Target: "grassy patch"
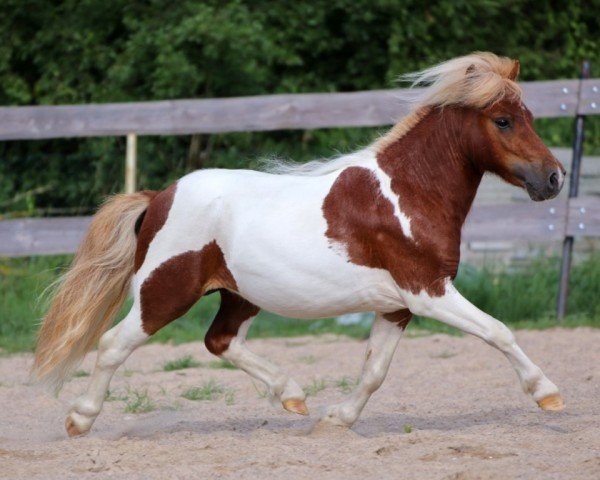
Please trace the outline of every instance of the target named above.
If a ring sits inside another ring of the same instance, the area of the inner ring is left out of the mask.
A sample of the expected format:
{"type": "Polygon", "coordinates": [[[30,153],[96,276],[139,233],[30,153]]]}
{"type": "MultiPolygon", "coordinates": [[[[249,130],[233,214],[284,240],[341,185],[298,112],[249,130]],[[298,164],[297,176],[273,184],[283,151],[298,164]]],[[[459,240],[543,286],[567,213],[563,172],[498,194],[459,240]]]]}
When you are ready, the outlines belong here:
{"type": "Polygon", "coordinates": [[[125,397],[125,402],[124,413],[145,413],[150,412],[156,410],[156,405],[148,395],[147,391],[129,390],[126,399],[125,397]]]}
{"type": "Polygon", "coordinates": [[[84,370],[78,370],[73,373],[73,377],[76,378],[86,377],[90,376],[90,373],[84,370]]]}
{"type": "Polygon", "coordinates": [[[315,396],[320,392],[327,388],[327,384],[325,380],[320,379],[320,380],[313,379],[312,383],[303,387],[304,392],[308,396],[315,396]]]}
{"type": "Polygon", "coordinates": [[[223,387],[215,381],[211,379],[199,387],[193,387],[188,389],[181,394],[182,397],[193,401],[209,401],[216,400],[221,397],[224,391],[223,387]]]}
{"type": "Polygon", "coordinates": [[[188,355],[174,360],[165,362],[162,367],[163,371],[171,371],[191,368],[195,368],[201,366],[201,363],[193,358],[192,356],[188,355]]]}
{"type": "Polygon", "coordinates": [[[225,404],[229,406],[236,404],[235,403],[235,391],[231,389],[230,389],[225,392],[225,404]]]}
{"type": "Polygon", "coordinates": [[[127,396],[117,394],[109,389],[109,390],[106,391],[104,399],[107,402],[119,401],[123,401],[127,400],[127,396]]]}
{"type": "Polygon", "coordinates": [[[345,376],[335,382],[336,387],[340,389],[344,393],[350,393],[359,382],[359,377],[353,378],[345,376]]]}
{"type": "Polygon", "coordinates": [[[215,369],[228,369],[233,370],[237,369],[237,367],[231,363],[227,361],[223,360],[214,360],[216,361],[211,361],[207,363],[208,368],[215,369]]]}

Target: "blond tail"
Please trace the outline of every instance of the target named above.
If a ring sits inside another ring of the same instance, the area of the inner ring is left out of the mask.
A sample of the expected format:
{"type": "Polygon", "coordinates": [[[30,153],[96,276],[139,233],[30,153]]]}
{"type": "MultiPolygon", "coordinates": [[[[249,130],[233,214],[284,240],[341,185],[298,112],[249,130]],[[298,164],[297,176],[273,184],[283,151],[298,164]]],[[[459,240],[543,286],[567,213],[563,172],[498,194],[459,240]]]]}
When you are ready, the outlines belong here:
{"type": "Polygon", "coordinates": [[[134,230],[136,221],[148,206],[155,192],[141,192],[133,194],[116,195],[108,199],[93,218],[90,226],[68,272],[58,281],[55,295],[39,332],[32,374],[58,393],[66,378],[72,373],[84,356],[94,345],[102,334],[108,329],[126,298],[133,273],[137,238],[134,230]]]}

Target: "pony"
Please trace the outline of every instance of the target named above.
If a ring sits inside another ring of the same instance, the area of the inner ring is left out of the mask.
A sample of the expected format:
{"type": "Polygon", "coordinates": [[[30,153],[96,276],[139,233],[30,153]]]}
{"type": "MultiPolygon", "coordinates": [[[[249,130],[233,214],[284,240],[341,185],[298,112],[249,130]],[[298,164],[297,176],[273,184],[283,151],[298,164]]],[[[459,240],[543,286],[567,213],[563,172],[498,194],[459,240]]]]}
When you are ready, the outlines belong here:
{"type": "Polygon", "coordinates": [[[308,415],[304,391],[284,370],[249,350],[244,338],[260,308],[285,316],[312,319],[357,312],[375,312],[359,384],[343,402],[328,407],[320,420],[349,427],[356,421],[370,396],[383,382],[400,337],[414,314],[430,317],[478,337],[502,352],[513,366],[522,387],[543,410],[561,410],[565,406],[558,389],[519,347],[511,330],[470,303],[452,285],[459,266],[461,231],[484,172],[492,172],[511,184],[525,189],[535,202],[555,197],[563,185],[565,170],[532,129],[533,116],[522,100],[522,92],[516,81],[520,66],[518,61],[478,51],[407,76],[416,85],[426,85],[407,116],[366,148],[331,160],[281,168],[277,171],[201,170],[186,175],[162,191],[146,191],[112,196],[96,213],[71,266],[61,282],[40,329],[32,373],[57,391],[89,350],[98,342],[97,361],[86,392],[76,399],[66,418],[66,429],[70,437],[87,433],[101,410],[112,375],[133,351],[161,328],[181,316],[204,295],[219,291],[221,305],[206,335],[204,344],[211,353],[227,360],[267,386],[270,396],[290,412],[308,415]],[[109,329],[129,290],[134,302],[124,320],[109,329]]]}

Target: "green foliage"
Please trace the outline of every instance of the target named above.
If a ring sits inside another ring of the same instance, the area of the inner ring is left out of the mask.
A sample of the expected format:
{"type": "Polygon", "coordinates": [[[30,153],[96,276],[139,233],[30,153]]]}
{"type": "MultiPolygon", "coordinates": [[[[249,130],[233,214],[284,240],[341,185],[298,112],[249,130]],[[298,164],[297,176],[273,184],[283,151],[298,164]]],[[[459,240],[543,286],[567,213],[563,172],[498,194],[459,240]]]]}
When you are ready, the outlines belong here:
{"type": "Polygon", "coordinates": [[[316,396],[320,392],[327,388],[327,384],[325,380],[321,379],[317,380],[318,379],[313,379],[311,383],[303,387],[303,391],[305,392],[306,396],[316,396]]]}
{"type": "MultiPolygon", "coordinates": [[[[216,400],[221,397],[225,390],[222,386],[215,381],[216,380],[211,379],[203,383],[201,387],[192,387],[188,389],[181,394],[182,397],[193,401],[209,401],[216,400]]],[[[232,398],[227,401],[233,401],[232,398]]]]}
{"type": "Polygon", "coordinates": [[[163,371],[171,371],[191,368],[195,368],[201,366],[201,363],[193,358],[193,357],[189,355],[172,361],[165,362],[163,365],[163,371]]]}
{"type": "Polygon", "coordinates": [[[155,403],[149,396],[146,390],[142,391],[134,390],[128,390],[127,395],[123,400],[125,401],[124,413],[145,413],[150,412],[156,410],[157,407],[155,403]]]}
{"type": "MultiPolygon", "coordinates": [[[[419,1],[314,0],[310,2],[227,1],[129,2],[122,0],[63,0],[52,2],[41,0],[5,0],[0,3],[0,105],[34,105],[231,96],[291,92],[360,90],[391,87],[397,75],[475,50],[489,50],[521,59],[523,80],[572,78],[578,75],[581,60],[589,58],[593,65],[600,65],[600,38],[597,34],[598,0],[548,1],[455,0],[419,1]]],[[[0,209],[15,215],[91,213],[105,195],[122,190],[123,137],[91,139],[66,139],[30,142],[4,142],[0,144],[0,209]]],[[[374,136],[370,130],[330,130],[315,132],[296,131],[142,138],[139,145],[140,188],[161,188],[184,173],[202,167],[255,167],[258,157],[276,155],[301,160],[355,148],[374,136]]],[[[568,145],[572,137],[572,120],[544,120],[538,123],[543,139],[554,145],[568,145]]],[[[587,121],[588,149],[600,149],[600,118],[587,121]]]]}
{"type": "Polygon", "coordinates": [[[228,361],[224,360],[217,360],[209,362],[207,366],[212,369],[224,369],[233,370],[237,369],[237,367],[228,361]]]}

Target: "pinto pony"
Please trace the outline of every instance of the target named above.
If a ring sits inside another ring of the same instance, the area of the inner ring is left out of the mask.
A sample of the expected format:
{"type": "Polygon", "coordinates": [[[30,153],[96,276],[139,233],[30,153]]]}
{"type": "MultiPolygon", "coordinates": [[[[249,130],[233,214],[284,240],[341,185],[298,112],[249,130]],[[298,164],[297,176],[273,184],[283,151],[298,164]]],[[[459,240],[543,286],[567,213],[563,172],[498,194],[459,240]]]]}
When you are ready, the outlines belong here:
{"type": "Polygon", "coordinates": [[[209,351],[225,359],[266,384],[271,395],[292,413],[308,414],[303,389],[279,367],[250,351],[244,341],[251,322],[261,308],[286,316],[310,319],[366,311],[376,312],[360,382],[346,400],[328,408],[322,420],[347,426],[353,425],[372,393],[383,381],[399,339],[413,314],[431,317],[476,336],[503,352],[515,369],[523,388],[545,411],[565,408],[558,389],[522,351],[508,327],[472,305],[452,285],[459,263],[461,228],[486,170],[527,191],[534,201],[556,197],[563,184],[565,170],[532,129],[532,114],[522,102],[522,93],[516,82],[520,62],[486,53],[473,53],[408,76],[416,84],[428,85],[410,114],[367,148],[337,159],[284,169],[275,173],[235,170],[204,170],[190,173],[163,191],[112,196],[97,213],[40,329],[34,367],[36,376],[57,389],[99,339],[97,362],[87,391],[76,400],[65,421],[68,434],[74,436],[89,431],[102,406],[113,372],[151,335],[186,312],[201,296],[219,290],[222,304],[204,340],[209,351]],[[132,309],[120,323],[106,331],[130,289],[134,299],[132,309]]]}

